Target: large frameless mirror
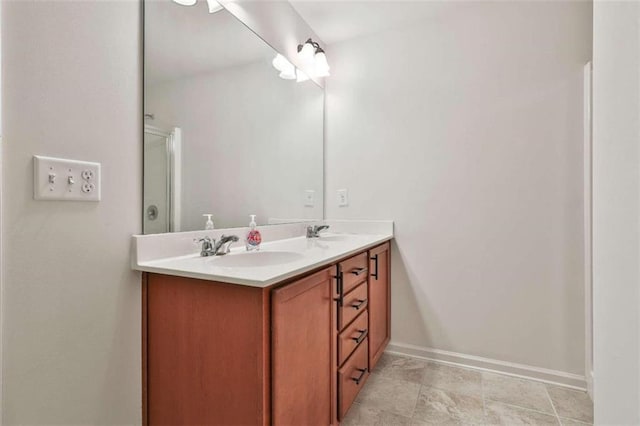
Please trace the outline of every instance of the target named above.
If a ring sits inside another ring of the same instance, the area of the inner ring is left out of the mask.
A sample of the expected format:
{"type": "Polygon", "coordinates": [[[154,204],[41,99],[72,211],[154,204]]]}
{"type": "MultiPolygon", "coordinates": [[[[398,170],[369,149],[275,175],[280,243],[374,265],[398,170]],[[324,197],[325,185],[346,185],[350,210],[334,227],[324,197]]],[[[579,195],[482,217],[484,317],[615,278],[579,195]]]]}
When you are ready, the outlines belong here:
{"type": "Polygon", "coordinates": [[[145,234],[205,229],[207,220],[204,215],[211,214],[215,228],[247,226],[250,214],[256,214],[259,225],[323,219],[323,144],[324,90],[309,80],[302,82],[280,78],[272,63],[278,53],[224,8],[210,13],[207,1],[201,0],[188,7],[171,0],[147,0],[144,4],[144,185],[143,230],[145,234]]]}

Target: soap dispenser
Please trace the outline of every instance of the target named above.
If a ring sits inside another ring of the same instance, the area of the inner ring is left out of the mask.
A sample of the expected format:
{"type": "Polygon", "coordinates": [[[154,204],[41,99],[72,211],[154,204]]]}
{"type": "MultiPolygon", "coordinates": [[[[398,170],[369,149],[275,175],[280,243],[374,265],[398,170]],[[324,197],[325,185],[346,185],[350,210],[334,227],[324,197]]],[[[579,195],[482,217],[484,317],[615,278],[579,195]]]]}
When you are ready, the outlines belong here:
{"type": "Polygon", "coordinates": [[[261,242],[261,236],[260,231],[256,229],[257,225],[255,219],[257,215],[250,215],[251,220],[249,225],[250,229],[247,234],[246,239],[246,250],[248,251],[259,250],[261,242]]]}
{"type": "Polygon", "coordinates": [[[212,214],[203,214],[203,217],[207,217],[207,220],[205,224],[205,230],[213,230],[214,228],[214,224],[212,220],[212,214]]]}

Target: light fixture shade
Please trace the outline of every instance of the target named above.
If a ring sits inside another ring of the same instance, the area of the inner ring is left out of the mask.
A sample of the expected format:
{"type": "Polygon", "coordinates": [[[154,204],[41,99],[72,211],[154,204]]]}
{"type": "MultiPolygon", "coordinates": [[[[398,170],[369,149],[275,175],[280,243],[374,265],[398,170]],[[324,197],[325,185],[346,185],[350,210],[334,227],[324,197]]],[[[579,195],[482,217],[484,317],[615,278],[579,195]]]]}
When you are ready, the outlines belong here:
{"type": "Polygon", "coordinates": [[[299,69],[296,69],[296,73],[297,77],[296,81],[299,82],[303,82],[309,80],[309,76],[299,69]]]}
{"type": "Polygon", "coordinates": [[[187,6],[192,6],[196,4],[197,0],[172,0],[176,3],[180,5],[187,6]]]}
{"type": "MultiPolygon", "coordinates": [[[[223,6],[215,0],[207,0],[208,7],[209,11],[209,13],[214,13],[219,11],[223,9],[223,6]]],[[[177,0],[173,0],[175,1],[177,0]]],[[[181,0],[183,1],[185,0],[181,0]]],[[[187,0],[189,1],[191,0],[187,0]]]]}
{"type": "Polygon", "coordinates": [[[311,65],[314,63],[315,47],[309,42],[305,42],[302,48],[298,53],[300,59],[304,64],[308,64],[311,65]]]}
{"type": "Polygon", "coordinates": [[[288,68],[291,64],[284,56],[278,53],[274,59],[273,58],[272,65],[279,71],[283,71],[288,68]]]}
{"type": "Polygon", "coordinates": [[[315,54],[315,75],[318,77],[325,77],[330,76],[330,68],[328,63],[324,52],[322,51],[315,54]]]}
{"type": "Polygon", "coordinates": [[[272,64],[276,70],[280,71],[279,77],[284,79],[291,80],[296,79],[296,74],[294,65],[289,62],[283,55],[277,54],[275,58],[273,59],[272,64]]]}

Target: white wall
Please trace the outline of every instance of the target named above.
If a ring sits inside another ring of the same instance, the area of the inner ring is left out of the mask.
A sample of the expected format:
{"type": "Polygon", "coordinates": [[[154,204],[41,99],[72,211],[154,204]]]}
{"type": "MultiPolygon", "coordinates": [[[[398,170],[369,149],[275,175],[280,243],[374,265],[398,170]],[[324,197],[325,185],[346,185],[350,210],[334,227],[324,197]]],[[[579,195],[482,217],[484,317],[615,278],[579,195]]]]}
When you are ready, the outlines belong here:
{"type": "Polygon", "coordinates": [[[640,4],[636,2],[594,2],[593,100],[593,197],[594,321],[594,404],[596,424],[640,425],[640,223],[640,4]]]}
{"type": "Polygon", "coordinates": [[[140,6],[138,2],[86,1],[11,1],[2,3],[2,69],[4,141],[3,202],[3,282],[4,290],[2,422],[7,424],[139,424],[141,420],[140,275],[129,270],[130,236],[141,231],[141,117],[140,6]],[[102,162],[102,201],[98,203],[46,202],[32,200],[32,154],[66,157],[102,162]]]}
{"type": "Polygon", "coordinates": [[[302,83],[279,79],[270,57],[265,60],[221,69],[211,72],[147,87],[145,93],[146,111],[154,114],[155,120],[151,124],[164,123],[181,128],[182,134],[182,231],[204,229],[205,220],[201,214],[212,213],[216,228],[224,228],[249,225],[249,214],[258,214],[258,224],[267,224],[269,218],[323,218],[323,90],[310,81],[302,83]],[[315,190],[315,207],[304,206],[304,190],[315,190]]]}
{"type": "Polygon", "coordinates": [[[393,250],[392,342],[489,358],[584,375],[584,326],[582,174],[582,68],[591,56],[591,4],[586,2],[470,2],[466,8],[411,26],[334,44],[327,48],[333,76],[327,81],[327,217],[394,219],[396,238],[393,250]],[[350,207],[337,207],[334,194],[338,188],[349,188],[350,207]]]}

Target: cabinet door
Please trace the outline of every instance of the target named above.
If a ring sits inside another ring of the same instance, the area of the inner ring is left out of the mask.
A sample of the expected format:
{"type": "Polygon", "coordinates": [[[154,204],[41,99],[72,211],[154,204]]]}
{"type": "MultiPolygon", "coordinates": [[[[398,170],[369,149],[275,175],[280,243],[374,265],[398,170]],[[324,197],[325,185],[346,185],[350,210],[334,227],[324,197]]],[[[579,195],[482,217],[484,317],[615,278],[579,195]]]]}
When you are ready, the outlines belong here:
{"type": "Polygon", "coordinates": [[[336,407],[336,324],[335,286],[330,267],[311,276],[274,290],[272,294],[272,424],[280,426],[307,425],[328,425],[334,423],[336,407]]]}
{"type": "Polygon", "coordinates": [[[369,368],[373,369],[383,352],[390,339],[390,244],[387,242],[370,250],[369,283],[369,368]]]}

